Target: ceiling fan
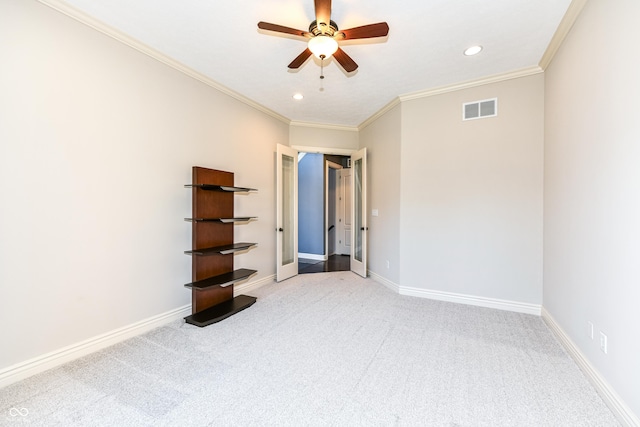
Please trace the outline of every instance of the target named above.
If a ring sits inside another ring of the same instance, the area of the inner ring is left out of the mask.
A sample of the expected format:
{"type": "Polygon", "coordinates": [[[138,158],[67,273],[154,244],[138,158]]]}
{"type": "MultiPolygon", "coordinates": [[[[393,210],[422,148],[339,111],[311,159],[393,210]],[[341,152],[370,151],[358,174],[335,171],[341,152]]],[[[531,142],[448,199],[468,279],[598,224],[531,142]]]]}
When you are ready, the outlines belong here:
{"type": "Polygon", "coordinates": [[[359,66],[338,45],[338,41],[382,37],[388,35],[389,27],[386,22],[371,24],[344,30],[339,30],[337,24],[331,19],[331,0],[314,0],[316,19],[310,24],[308,32],[262,21],[257,24],[259,29],[271,31],[303,37],[308,39],[308,47],[287,66],[291,69],[298,69],[312,54],[322,60],[329,59],[332,55],[346,72],[354,72],[359,66]]]}

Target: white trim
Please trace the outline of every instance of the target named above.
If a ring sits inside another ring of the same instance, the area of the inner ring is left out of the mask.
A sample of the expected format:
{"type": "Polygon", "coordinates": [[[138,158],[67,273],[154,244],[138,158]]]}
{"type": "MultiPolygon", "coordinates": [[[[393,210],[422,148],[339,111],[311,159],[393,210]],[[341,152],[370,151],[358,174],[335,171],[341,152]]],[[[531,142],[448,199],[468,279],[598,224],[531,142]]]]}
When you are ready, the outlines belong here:
{"type": "Polygon", "coordinates": [[[640,426],[640,420],[625,403],[580,350],[573,342],[547,310],[543,306],[542,311],[542,318],[560,342],[595,388],[603,400],[622,424],[628,426],[640,426]]]}
{"type": "Polygon", "coordinates": [[[453,293],[405,286],[399,286],[399,293],[403,295],[413,296],[443,301],[496,309],[521,313],[536,315],[540,316],[541,310],[541,305],[499,299],[482,297],[471,295],[453,293]]]}
{"type": "Polygon", "coordinates": [[[60,0],[37,0],[41,3],[126,45],[154,59],[227,95],[274,118],[288,124],[292,123],[289,119],[262,105],[234,91],[174,59],[167,56],[122,32],[88,15],[60,0]]]}
{"type": "MultiPolygon", "coordinates": [[[[545,71],[538,65],[521,69],[459,83],[438,87],[416,92],[401,95],[390,102],[359,125],[357,129],[362,130],[394,107],[403,102],[442,94],[504,81],[535,75],[545,71]]],[[[576,0],[580,2],[585,0],[576,0]]]]}
{"type": "Polygon", "coordinates": [[[310,122],[294,121],[293,120],[290,122],[290,126],[307,127],[321,129],[335,130],[346,131],[358,132],[359,131],[358,127],[354,126],[337,125],[331,124],[326,124],[310,122]]]}
{"type": "MultiPolygon", "coordinates": [[[[325,198],[324,204],[325,208],[324,217],[324,241],[325,245],[324,252],[327,257],[335,254],[335,248],[336,246],[334,237],[334,249],[330,254],[329,247],[329,210],[330,202],[329,198],[330,186],[330,173],[329,169],[339,170],[343,168],[342,165],[336,163],[325,159],[325,165],[324,200],[325,198]]],[[[338,192],[336,191],[334,199],[334,220],[338,215],[337,209],[338,205],[336,198],[338,197],[338,192]]],[[[334,228],[336,228],[334,235],[337,235],[337,228],[334,223],[334,228]]],[[[336,174],[336,178],[338,178],[338,174],[336,174]]]]}
{"type": "Polygon", "coordinates": [[[132,324],[88,339],[83,341],[25,361],[8,367],[0,371],[0,388],[42,372],[120,342],[176,320],[181,319],[191,314],[191,304],[186,305],[132,324]]]}
{"type": "Polygon", "coordinates": [[[293,145],[289,147],[300,152],[326,154],[340,155],[349,156],[358,151],[356,149],[332,148],[328,147],[317,147],[307,146],[293,145]]]}
{"type": "MultiPolygon", "coordinates": [[[[8,367],[0,371],[0,388],[66,363],[146,332],[176,320],[182,319],[191,314],[191,303],[178,308],[140,321],[132,324],[88,339],[83,341],[28,360],[8,367]]],[[[275,275],[270,275],[259,280],[238,285],[234,285],[234,294],[245,293],[275,282],[275,275]]]]}
{"type": "Polygon", "coordinates": [[[325,261],[329,258],[326,255],[322,254],[316,254],[302,253],[298,252],[298,258],[302,258],[307,259],[321,261],[325,261]]]}
{"type": "Polygon", "coordinates": [[[546,70],[553,58],[576,21],[581,11],[587,2],[589,0],[572,0],[572,1],[544,53],[539,62],[540,69],[546,70]]]}
{"type": "Polygon", "coordinates": [[[391,101],[371,116],[361,123],[358,127],[359,130],[362,130],[379,118],[388,112],[401,103],[400,97],[396,97],[391,101]]]}
{"type": "Polygon", "coordinates": [[[426,90],[402,95],[399,97],[402,102],[417,99],[428,97],[461,90],[500,82],[534,75],[542,73],[544,71],[538,66],[534,66],[508,72],[454,84],[426,90]]]}
{"type": "Polygon", "coordinates": [[[234,295],[245,293],[250,293],[250,292],[263,286],[275,283],[276,274],[271,275],[256,281],[238,284],[234,284],[234,295]]]}
{"type": "Polygon", "coordinates": [[[393,291],[397,293],[400,293],[400,286],[397,284],[376,273],[375,273],[370,270],[368,270],[368,276],[375,281],[379,283],[393,291]]]}

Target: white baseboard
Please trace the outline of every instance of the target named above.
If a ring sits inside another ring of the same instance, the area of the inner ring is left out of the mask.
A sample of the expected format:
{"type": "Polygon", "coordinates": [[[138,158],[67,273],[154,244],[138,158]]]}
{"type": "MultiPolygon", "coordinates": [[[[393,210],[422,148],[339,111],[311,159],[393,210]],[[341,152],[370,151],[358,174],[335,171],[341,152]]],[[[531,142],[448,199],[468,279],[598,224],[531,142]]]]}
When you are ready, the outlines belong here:
{"type": "Polygon", "coordinates": [[[259,280],[251,282],[243,283],[234,285],[234,294],[236,295],[245,293],[249,293],[253,290],[257,289],[265,285],[274,283],[276,276],[275,274],[263,278],[259,280]]]}
{"type": "Polygon", "coordinates": [[[313,260],[321,261],[325,261],[329,258],[326,255],[322,254],[316,254],[302,253],[298,253],[298,258],[310,259],[313,260]]]}
{"type": "Polygon", "coordinates": [[[513,301],[462,294],[402,286],[399,286],[399,293],[403,295],[413,296],[443,301],[496,309],[540,316],[541,312],[541,305],[513,301]]]}
{"type": "Polygon", "coordinates": [[[191,311],[191,304],[142,320],[135,323],[60,349],[5,368],[0,371],[0,388],[29,377],[112,345],[189,315],[191,311]]]}
{"type": "MultiPolygon", "coordinates": [[[[181,319],[191,314],[191,304],[184,306],[112,331],[63,348],[25,361],[0,370],[0,388],[27,378],[34,375],[110,346],[176,320],[181,319]]],[[[274,282],[275,274],[256,281],[233,286],[235,294],[247,293],[260,287],[274,282]]]]}
{"type": "Polygon", "coordinates": [[[622,424],[629,427],[640,426],[640,418],[636,415],[630,409],[602,376],[591,364],[587,358],[573,342],[547,310],[542,307],[542,318],[559,340],[563,346],[595,388],[603,400],[622,424]]]}
{"type": "Polygon", "coordinates": [[[539,305],[498,299],[481,297],[469,295],[452,293],[404,286],[401,286],[369,270],[368,275],[375,281],[400,294],[410,296],[470,305],[536,315],[540,316],[541,312],[541,306],[539,305]]]}
{"type": "MultiPolygon", "coordinates": [[[[181,319],[191,314],[191,304],[184,306],[112,331],[60,349],[5,368],[0,371],[0,388],[27,378],[34,375],[120,342],[176,320],[181,319]]],[[[263,286],[274,282],[275,274],[256,281],[241,284],[234,287],[234,292],[237,294],[249,292],[263,286]]]]}
{"type": "Polygon", "coordinates": [[[397,293],[400,293],[400,286],[397,284],[387,279],[380,275],[369,270],[368,271],[368,276],[375,281],[383,285],[393,291],[397,293]]]}

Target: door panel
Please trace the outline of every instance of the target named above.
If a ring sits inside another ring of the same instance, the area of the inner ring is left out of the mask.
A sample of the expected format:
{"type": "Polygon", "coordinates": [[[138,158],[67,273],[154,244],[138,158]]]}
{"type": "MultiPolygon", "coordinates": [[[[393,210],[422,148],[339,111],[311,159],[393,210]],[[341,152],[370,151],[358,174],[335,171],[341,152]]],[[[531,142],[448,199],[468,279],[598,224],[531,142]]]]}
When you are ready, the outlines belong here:
{"type": "Polygon", "coordinates": [[[298,191],[297,187],[298,181],[298,152],[292,148],[277,144],[276,176],[276,201],[277,213],[276,217],[277,247],[277,257],[276,280],[281,281],[294,276],[298,274],[298,246],[297,242],[298,232],[298,202],[297,197],[298,191]]]}
{"type": "Polygon", "coordinates": [[[367,179],[366,156],[366,147],[353,155],[351,160],[352,168],[352,190],[353,200],[351,236],[352,236],[351,267],[352,271],[364,277],[367,277],[367,239],[368,229],[367,220],[366,185],[367,179]]]}
{"type": "Polygon", "coordinates": [[[341,169],[340,172],[338,218],[338,253],[345,255],[351,255],[351,209],[352,205],[351,182],[351,168],[347,169],[341,169]]]}

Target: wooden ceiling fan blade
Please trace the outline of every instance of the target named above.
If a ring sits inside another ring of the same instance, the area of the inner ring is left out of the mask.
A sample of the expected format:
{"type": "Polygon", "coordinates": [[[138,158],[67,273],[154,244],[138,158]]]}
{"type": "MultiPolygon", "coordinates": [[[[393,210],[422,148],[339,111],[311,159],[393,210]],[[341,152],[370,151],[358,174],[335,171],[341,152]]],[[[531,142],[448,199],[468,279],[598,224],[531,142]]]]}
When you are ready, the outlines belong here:
{"type": "Polygon", "coordinates": [[[358,66],[353,59],[349,56],[340,48],[333,54],[333,55],[337,62],[341,65],[344,70],[348,72],[352,72],[356,70],[358,66]]]}
{"type": "Polygon", "coordinates": [[[314,0],[315,6],[316,20],[319,28],[322,32],[321,23],[323,23],[328,26],[330,25],[331,11],[331,0],[314,0]]]}
{"type": "Polygon", "coordinates": [[[269,23],[261,21],[258,24],[258,28],[264,30],[272,31],[282,33],[295,35],[309,38],[313,37],[313,34],[306,31],[296,29],[276,24],[269,23]]]}
{"type": "Polygon", "coordinates": [[[287,66],[291,69],[296,69],[298,68],[305,63],[308,58],[312,55],[312,52],[307,48],[287,66]]]}
{"type": "Polygon", "coordinates": [[[383,37],[388,35],[389,27],[386,22],[381,22],[379,23],[371,24],[344,30],[340,30],[335,38],[341,38],[345,40],[360,39],[368,38],[383,37]]]}

